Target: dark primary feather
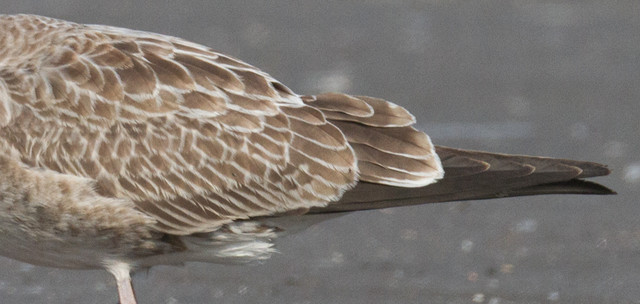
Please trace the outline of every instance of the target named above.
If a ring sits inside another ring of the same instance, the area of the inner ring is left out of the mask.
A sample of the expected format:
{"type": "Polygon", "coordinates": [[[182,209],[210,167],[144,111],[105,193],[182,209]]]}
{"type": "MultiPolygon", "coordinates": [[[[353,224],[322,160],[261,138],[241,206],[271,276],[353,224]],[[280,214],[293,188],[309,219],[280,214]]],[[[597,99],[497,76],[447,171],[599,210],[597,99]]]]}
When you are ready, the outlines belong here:
{"type": "Polygon", "coordinates": [[[400,188],[365,182],[359,183],[356,187],[345,194],[339,201],[322,208],[312,208],[309,213],[322,213],[341,212],[453,201],[486,199],[530,195],[551,194],[616,194],[611,190],[597,183],[581,180],[585,178],[608,175],[611,171],[604,165],[590,162],[551,158],[503,154],[466,150],[436,146],[436,152],[440,155],[445,173],[444,178],[433,184],[418,188],[400,188]]]}

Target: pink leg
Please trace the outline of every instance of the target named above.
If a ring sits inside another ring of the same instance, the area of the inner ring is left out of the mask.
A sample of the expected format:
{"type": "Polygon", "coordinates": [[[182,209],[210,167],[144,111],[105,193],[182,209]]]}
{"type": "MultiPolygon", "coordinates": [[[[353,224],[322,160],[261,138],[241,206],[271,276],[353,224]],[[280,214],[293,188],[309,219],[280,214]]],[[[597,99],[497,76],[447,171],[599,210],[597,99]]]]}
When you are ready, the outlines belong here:
{"type": "Polygon", "coordinates": [[[130,264],[123,262],[112,262],[107,264],[107,270],[115,277],[117,284],[119,299],[120,304],[137,304],[131,281],[130,272],[130,264]]]}
{"type": "Polygon", "coordinates": [[[126,278],[117,278],[117,284],[119,299],[120,304],[137,304],[135,296],[131,282],[131,278],[128,274],[126,278]]]}

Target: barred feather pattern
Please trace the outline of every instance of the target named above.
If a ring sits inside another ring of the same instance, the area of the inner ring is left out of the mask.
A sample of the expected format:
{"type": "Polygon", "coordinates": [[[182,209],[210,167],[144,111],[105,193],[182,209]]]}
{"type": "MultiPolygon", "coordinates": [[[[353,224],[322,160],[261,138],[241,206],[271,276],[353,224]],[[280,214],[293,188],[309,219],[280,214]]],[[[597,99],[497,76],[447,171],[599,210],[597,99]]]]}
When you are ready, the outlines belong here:
{"type": "Polygon", "coordinates": [[[335,93],[300,96],[269,75],[248,64],[200,45],[173,37],[106,26],[79,24],[33,15],[0,16],[0,223],[0,254],[34,264],[70,268],[105,268],[116,277],[120,303],[136,303],[129,273],[133,268],[190,261],[221,262],[244,262],[266,259],[275,251],[272,240],[283,233],[292,232],[340,212],[454,200],[555,193],[610,194],[614,192],[600,185],[577,179],[610,174],[606,166],[595,163],[434,147],[427,135],[413,128],[415,117],[398,105],[376,98],[335,93]]]}
{"type": "Polygon", "coordinates": [[[401,107],[380,99],[331,93],[314,96],[299,96],[269,75],[252,66],[203,46],[173,37],[107,26],[83,25],[37,16],[0,16],[0,45],[12,47],[0,47],[0,151],[25,166],[90,179],[97,193],[105,197],[130,199],[138,209],[154,218],[156,231],[179,235],[213,230],[235,220],[281,213],[300,212],[336,201],[359,180],[409,187],[419,187],[433,182],[442,176],[442,169],[428,136],[412,128],[415,118],[401,107]]]}
{"type": "Polygon", "coordinates": [[[139,209],[153,216],[158,230],[176,235],[211,230],[233,220],[319,206],[335,200],[356,183],[358,172],[354,153],[340,130],[326,120],[322,112],[303,103],[299,96],[267,74],[247,64],[199,45],[171,37],[104,26],[86,26],[42,17],[20,15],[0,17],[0,45],[11,45],[11,48],[0,48],[0,98],[0,140],[5,154],[12,155],[25,165],[93,179],[98,193],[104,196],[131,199],[139,209]]]}
{"type": "Polygon", "coordinates": [[[315,96],[302,96],[304,102],[321,110],[330,122],[338,127],[345,135],[350,145],[356,153],[361,181],[400,187],[421,187],[433,183],[444,176],[444,172],[440,160],[428,136],[412,127],[416,118],[405,109],[395,104],[381,99],[364,96],[354,96],[337,93],[326,93],[315,96]]]}

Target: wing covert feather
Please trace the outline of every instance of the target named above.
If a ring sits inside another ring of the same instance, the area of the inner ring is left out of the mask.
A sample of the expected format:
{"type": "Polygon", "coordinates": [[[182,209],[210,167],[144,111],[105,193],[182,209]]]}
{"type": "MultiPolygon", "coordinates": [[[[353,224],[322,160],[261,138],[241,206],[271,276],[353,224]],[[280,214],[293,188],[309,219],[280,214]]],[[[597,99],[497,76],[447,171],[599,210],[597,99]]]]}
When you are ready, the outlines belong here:
{"type": "Polygon", "coordinates": [[[0,97],[6,95],[0,108],[2,144],[16,151],[26,165],[94,179],[96,190],[103,196],[132,199],[136,207],[157,219],[156,228],[167,233],[186,234],[212,230],[229,221],[324,205],[339,198],[343,192],[354,185],[358,175],[354,153],[341,131],[325,119],[323,113],[303,103],[300,97],[267,74],[247,64],[199,45],[171,37],[105,26],[80,25],[37,16],[20,15],[0,17],[0,27],[7,30],[1,38],[4,42],[9,35],[19,51],[14,54],[2,54],[8,63],[0,67],[0,97]],[[36,35],[33,24],[40,25],[37,38],[19,39],[36,35]]]}

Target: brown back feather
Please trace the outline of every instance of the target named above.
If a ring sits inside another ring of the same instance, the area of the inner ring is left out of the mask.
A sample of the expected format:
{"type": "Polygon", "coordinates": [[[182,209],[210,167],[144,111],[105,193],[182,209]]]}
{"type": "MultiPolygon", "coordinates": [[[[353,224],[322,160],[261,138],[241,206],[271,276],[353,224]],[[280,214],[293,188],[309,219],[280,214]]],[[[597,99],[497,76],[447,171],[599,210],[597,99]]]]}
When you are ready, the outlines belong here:
{"type": "Polygon", "coordinates": [[[388,185],[406,187],[420,187],[434,182],[442,176],[442,168],[433,146],[428,136],[412,127],[415,122],[415,117],[403,108],[385,100],[363,96],[357,96],[335,93],[326,93],[314,96],[302,96],[305,103],[322,111],[328,121],[339,128],[355,152],[358,161],[359,179],[363,181],[388,185]]]}

